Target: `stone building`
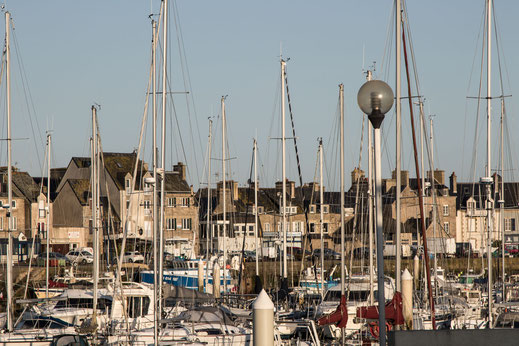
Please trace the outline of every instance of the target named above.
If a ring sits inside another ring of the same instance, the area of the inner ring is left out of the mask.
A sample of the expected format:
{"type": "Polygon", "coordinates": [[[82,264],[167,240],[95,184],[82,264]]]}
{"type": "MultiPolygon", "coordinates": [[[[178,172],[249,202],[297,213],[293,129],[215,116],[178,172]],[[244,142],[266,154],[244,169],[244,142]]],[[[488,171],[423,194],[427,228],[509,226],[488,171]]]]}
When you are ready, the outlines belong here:
{"type": "Polygon", "coordinates": [[[13,167],[12,172],[12,213],[8,218],[8,178],[7,167],[0,167],[0,201],[2,208],[0,208],[0,254],[2,262],[5,262],[8,239],[8,229],[10,229],[13,240],[13,246],[14,262],[25,261],[30,253],[33,242],[38,248],[43,234],[32,228],[31,219],[31,204],[36,201],[39,192],[39,188],[30,175],[26,172],[22,172],[13,167]]]}

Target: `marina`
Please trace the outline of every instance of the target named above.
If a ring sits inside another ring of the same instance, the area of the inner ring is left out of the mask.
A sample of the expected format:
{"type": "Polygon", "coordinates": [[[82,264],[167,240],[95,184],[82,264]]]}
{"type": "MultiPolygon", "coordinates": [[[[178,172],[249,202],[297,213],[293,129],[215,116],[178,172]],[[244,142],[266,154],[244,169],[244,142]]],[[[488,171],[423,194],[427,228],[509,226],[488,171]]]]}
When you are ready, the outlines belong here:
{"type": "MultiPolygon", "coordinates": [[[[387,0],[383,11],[365,10],[363,22],[378,13],[366,31],[383,37],[382,12],[388,21],[384,52],[378,61],[365,65],[364,46],[357,79],[337,72],[345,81],[321,88],[328,94],[310,102],[328,102],[316,112],[300,92],[301,85],[322,83],[317,79],[306,84],[290,44],[280,46],[275,65],[269,65],[271,99],[253,86],[255,73],[266,74],[259,66],[225,71],[225,78],[212,78],[207,69],[218,70],[217,59],[229,49],[224,42],[200,38],[194,15],[183,25],[181,12],[192,5],[173,0],[151,0],[149,11],[140,4],[117,20],[146,20],[146,39],[132,41],[133,50],[148,54],[140,63],[148,80],[125,73],[123,78],[104,73],[92,78],[98,83],[89,100],[113,78],[121,87],[100,93],[118,98],[129,85],[140,84],[142,100],[131,96],[114,112],[108,99],[73,101],[77,126],[47,120],[45,132],[40,127],[28,82],[39,75],[25,71],[18,34],[27,26],[37,35],[29,20],[13,25],[18,17],[29,16],[22,7],[1,6],[5,21],[5,36],[0,73],[0,113],[3,118],[0,163],[0,345],[84,346],[95,345],[216,345],[292,346],[349,345],[516,345],[519,335],[519,184],[514,177],[513,113],[509,83],[499,21],[508,8],[498,0],[478,0],[482,16],[472,68],[469,84],[466,111],[475,127],[466,126],[463,141],[473,129],[474,140],[462,148],[452,144],[448,126],[433,114],[420,76],[430,72],[417,62],[423,45],[412,38],[424,35],[415,5],[403,0],[387,0]],[[205,74],[211,92],[210,113],[199,110],[191,74],[205,74]],[[212,53],[194,59],[196,72],[188,68],[187,49],[198,36],[198,45],[211,45],[212,53]],[[242,91],[255,97],[238,113],[242,91]],[[36,157],[21,153],[26,141],[35,145],[36,157]],[[445,149],[460,175],[446,171],[445,149]],[[254,108],[273,103],[271,118],[254,108]],[[75,130],[75,138],[62,141],[75,130]],[[17,105],[25,99],[26,111],[17,105]]],[[[101,59],[115,71],[134,58],[133,54],[120,55],[120,47],[130,36],[113,36],[109,47],[92,49],[82,67],[97,64],[96,51],[112,50],[116,61],[101,59]]],[[[254,24],[246,12],[262,11],[261,5],[235,5],[233,21],[219,20],[215,32],[228,25],[235,35],[254,24]]],[[[116,30],[117,24],[106,24],[99,10],[88,25],[92,36],[100,25],[116,30]]],[[[271,30],[263,26],[257,36],[243,32],[242,49],[271,30]]],[[[303,27],[294,30],[296,39],[312,40],[303,27]]],[[[204,19],[213,3],[196,9],[204,19]]],[[[199,26],[211,37],[209,21],[199,26]]],[[[336,53],[329,46],[330,65],[336,53]]],[[[66,78],[67,71],[48,80],[66,78]]],[[[69,35],[61,26],[57,35],[69,35]]]]}

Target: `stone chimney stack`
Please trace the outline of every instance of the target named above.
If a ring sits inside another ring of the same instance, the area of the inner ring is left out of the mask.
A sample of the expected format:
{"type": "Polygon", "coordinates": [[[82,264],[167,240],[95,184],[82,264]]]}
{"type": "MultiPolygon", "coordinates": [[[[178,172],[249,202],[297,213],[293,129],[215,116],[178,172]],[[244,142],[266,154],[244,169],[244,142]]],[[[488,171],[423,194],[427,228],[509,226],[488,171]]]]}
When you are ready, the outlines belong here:
{"type": "Polygon", "coordinates": [[[186,178],[186,164],[185,166],[182,162],[178,162],[175,166],[174,164],[173,170],[179,174],[182,180],[185,180],[186,178]]]}
{"type": "Polygon", "coordinates": [[[351,185],[353,185],[357,183],[357,181],[362,182],[364,177],[365,177],[365,172],[362,170],[358,168],[354,168],[354,169],[351,173],[351,185]]]}
{"type": "Polygon", "coordinates": [[[457,193],[457,177],[454,171],[450,176],[450,191],[451,195],[456,195],[457,193]]]}
{"type": "MultiPolygon", "coordinates": [[[[401,170],[401,183],[403,187],[409,186],[409,171],[405,170],[401,170]]],[[[396,170],[393,170],[392,175],[392,179],[394,179],[396,184],[396,170]]]]}

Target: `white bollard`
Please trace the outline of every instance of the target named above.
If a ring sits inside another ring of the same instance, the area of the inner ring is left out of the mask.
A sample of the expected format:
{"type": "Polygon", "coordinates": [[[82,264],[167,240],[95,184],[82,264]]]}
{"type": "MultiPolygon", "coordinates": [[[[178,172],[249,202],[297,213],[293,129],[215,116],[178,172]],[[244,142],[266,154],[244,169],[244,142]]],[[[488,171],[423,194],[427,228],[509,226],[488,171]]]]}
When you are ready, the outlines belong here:
{"type": "Polygon", "coordinates": [[[413,261],[414,269],[414,278],[416,282],[417,283],[419,279],[419,275],[420,267],[419,259],[417,255],[416,254],[413,261]]]}
{"type": "Polygon", "coordinates": [[[407,329],[412,329],[413,309],[413,278],[409,272],[406,267],[403,273],[401,278],[402,284],[401,282],[402,291],[403,315],[407,329]]]}
{"type": "Polygon", "coordinates": [[[274,305],[266,292],[263,288],[253,304],[253,346],[274,346],[274,305]]]}
{"type": "Polygon", "coordinates": [[[220,268],[217,260],[215,263],[213,269],[213,294],[215,298],[220,298],[220,279],[221,281],[220,272],[220,268]]]}
{"type": "Polygon", "coordinates": [[[198,288],[199,292],[204,292],[204,263],[200,258],[198,266],[198,288]]]}

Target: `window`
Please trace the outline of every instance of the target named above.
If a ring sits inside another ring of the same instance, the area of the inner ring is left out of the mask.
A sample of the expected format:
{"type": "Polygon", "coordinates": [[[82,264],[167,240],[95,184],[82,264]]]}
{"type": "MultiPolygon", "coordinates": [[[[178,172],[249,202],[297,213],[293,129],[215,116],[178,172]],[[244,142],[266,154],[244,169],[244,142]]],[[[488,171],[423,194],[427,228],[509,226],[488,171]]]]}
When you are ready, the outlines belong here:
{"type": "Polygon", "coordinates": [[[265,232],[270,232],[270,224],[269,223],[265,223],[265,232]]]}
{"type": "Polygon", "coordinates": [[[190,218],[186,219],[182,219],[182,229],[187,230],[191,230],[192,228],[192,219],[190,218]]]}
{"type": "Polygon", "coordinates": [[[167,206],[170,207],[174,207],[176,204],[176,198],[171,198],[171,197],[167,199],[167,206]]]}
{"type": "Polygon", "coordinates": [[[292,214],[296,214],[297,212],[297,207],[291,207],[290,213],[292,214]]]}
{"type": "Polygon", "coordinates": [[[323,233],[328,233],[329,229],[329,224],[327,223],[323,223],[323,233]]]}
{"type": "Polygon", "coordinates": [[[151,207],[151,201],[147,200],[145,200],[144,203],[144,209],[150,209],[151,207]]]}
{"type": "Polygon", "coordinates": [[[167,218],[166,221],[166,229],[169,230],[175,230],[176,228],[176,218],[167,218]]]}
{"type": "Polygon", "coordinates": [[[476,205],[475,201],[471,201],[467,202],[467,209],[472,210],[474,210],[476,206],[476,205]]]}
{"type": "Polygon", "coordinates": [[[505,218],[505,231],[514,231],[516,230],[515,225],[515,218],[505,218]]]}
{"type": "Polygon", "coordinates": [[[242,232],[242,226],[236,225],[234,227],[234,232],[236,236],[240,236],[242,232]]]}
{"type": "Polygon", "coordinates": [[[44,218],[46,217],[45,208],[45,202],[42,200],[41,199],[38,203],[39,213],[39,218],[44,218]]]}
{"type": "Polygon", "coordinates": [[[327,205],[322,205],[323,211],[323,213],[329,213],[329,206],[327,205]]]}
{"type": "Polygon", "coordinates": [[[315,231],[315,223],[310,223],[310,233],[314,233],[315,231]]]}
{"type": "Polygon", "coordinates": [[[11,218],[12,220],[12,228],[10,229],[14,230],[17,230],[17,217],[13,217],[11,218]]]}
{"type": "Polygon", "coordinates": [[[181,198],[182,206],[183,207],[189,207],[190,205],[190,198],[181,198]]]}
{"type": "Polygon", "coordinates": [[[449,216],[449,206],[447,205],[443,205],[443,216],[449,216]]]}
{"type": "Polygon", "coordinates": [[[264,207],[262,206],[258,206],[257,210],[258,208],[258,214],[262,214],[264,211],[264,207]]]}
{"type": "Polygon", "coordinates": [[[127,200],[126,203],[126,209],[128,210],[130,206],[130,200],[127,200]]]}
{"type": "Polygon", "coordinates": [[[316,206],[314,205],[310,205],[310,213],[315,213],[316,209],[316,206]]]}
{"type": "MultiPolygon", "coordinates": [[[[46,234],[46,229],[44,221],[37,224],[38,228],[37,233],[41,240],[42,239],[46,239],[47,235],[46,234]]],[[[2,220],[3,222],[3,217],[2,220]]]]}
{"type": "Polygon", "coordinates": [[[449,222],[444,222],[444,231],[446,234],[450,234],[450,226],[449,222]]]}
{"type": "Polygon", "coordinates": [[[17,206],[16,200],[12,200],[12,209],[16,209],[16,204],[17,206]]]}
{"type": "Polygon", "coordinates": [[[249,225],[248,228],[249,228],[248,233],[249,236],[253,236],[255,234],[254,227],[253,225],[249,225]]]}
{"type": "Polygon", "coordinates": [[[4,225],[3,221],[4,221],[3,217],[0,217],[0,230],[3,230],[4,229],[4,225]]]}
{"type": "Polygon", "coordinates": [[[132,179],[127,179],[125,180],[125,184],[126,192],[128,193],[130,192],[131,180],[132,179]]]}

